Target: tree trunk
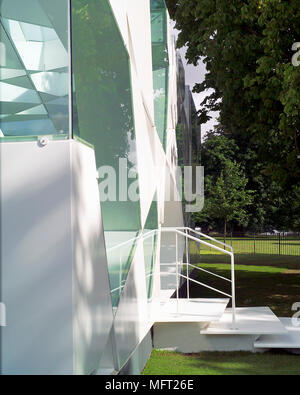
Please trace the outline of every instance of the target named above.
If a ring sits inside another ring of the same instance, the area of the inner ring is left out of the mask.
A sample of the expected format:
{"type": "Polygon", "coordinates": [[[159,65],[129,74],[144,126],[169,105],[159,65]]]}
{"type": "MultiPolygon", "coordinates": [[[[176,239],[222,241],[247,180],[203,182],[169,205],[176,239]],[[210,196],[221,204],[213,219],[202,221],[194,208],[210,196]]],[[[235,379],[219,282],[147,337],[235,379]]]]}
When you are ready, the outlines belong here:
{"type": "MultiPolygon", "coordinates": [[[[224,221],[224,243],[226,243],[226,239],[227,225],[227,219],[225,216],[224,221]]],[[[226,248],[224,245],[224,249],[226,249],[226,248]]]]}

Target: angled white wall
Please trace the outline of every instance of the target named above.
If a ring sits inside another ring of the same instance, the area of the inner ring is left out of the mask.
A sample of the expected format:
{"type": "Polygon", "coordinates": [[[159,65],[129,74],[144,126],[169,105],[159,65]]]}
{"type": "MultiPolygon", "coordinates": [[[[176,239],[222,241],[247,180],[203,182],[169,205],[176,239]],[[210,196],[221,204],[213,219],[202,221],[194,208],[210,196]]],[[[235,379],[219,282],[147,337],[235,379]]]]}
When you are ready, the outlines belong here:
{"type": "Polygon", "coordinates": [[[52,142],[43,148],[36,142],[0,143],[1,199],[1,273],[2,297],[7,309],[7,326],[2,329],[1,346],[2,374],[45,374],[58,373],[73,374],[72,295],[72,247],[71,218],[71,186],[70,141],[52,142]]]}
{"type": "Polygon", "coordinates": [[[94,150],[76,141],[71,141],[72,196],[72,209],[73,283],[73,311],[75,359],[74,373],[79,374],[88,374],[98,369],[112,327],[113,319],[107,262],[98,185],[96,174],[96,166],[94,150]]]}
{"type": "Polygon", "coordinates": [[[3,374],[88,374],[98,369],[101,357],[108,339],[113,320],[104,240],[102,226],[94,153],[92,149],[72,140],[66,141],[51,141],[45,146],[41,146],[38,142],[0,143],[1,207],[1,282],[2,302],[6,304],[7,326],[2,329],[0,352],[3,374]]]}

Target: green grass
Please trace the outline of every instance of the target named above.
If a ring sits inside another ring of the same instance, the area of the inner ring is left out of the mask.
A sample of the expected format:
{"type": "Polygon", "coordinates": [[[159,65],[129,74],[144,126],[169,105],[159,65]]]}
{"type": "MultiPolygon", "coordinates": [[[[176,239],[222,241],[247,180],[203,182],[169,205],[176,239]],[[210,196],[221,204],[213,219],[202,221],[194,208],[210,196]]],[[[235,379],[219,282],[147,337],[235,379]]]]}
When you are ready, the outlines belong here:
{"type": "MultiPolygon", "coordinates": [[[[258,254],[242,254],[235,254],[236,298],[238,307],[261,306],[269,306],[277,316],[291,317],[293,313],[291,309],[293,303],[300,301],[300,256],[293,256],[258,254]]],[[[226,374],[231,375],[248,374],[270,374],[274,375],[291,374],[300,375],[300,357],[280,352],[270,352],[263,354],[241,353],[205,353],[184,355],[179,353],[154,350],[143,374],[164,375],[215,375],[226,374]]],[[[230,261],[228,256],[217,254],[213,254],[194,251],[191,257],[191,262],[222,276],[230,278],[230,261]]],[[[199,271],[195,270],[191,273],[193,278],[230,294],[230,284],[222,280],[199,271]]],[[[190,297],[223,297],[218,294],[191,282],[190,297]]],[[[181,292],[183,298],[187,292],[183,285],[181,292]]]]}
{"type": "Polygon", "coordinates": [[[154,350],[150,359],[143,372],[144,375],[300,375],[300,356],[287,354],[283,352],[279,353],[270,352],[263,354],[255,354],[243,352],[225,353],[211,353],[205,352],[198,354],[180,354],[175,352],[161,351],[154,350]]]}
{"type": "MultiPolygon", "coordinates": [[[[292,314],[291,308],[294,303],[300,301],[300,256],[280,256],[270,255],[236,254],[235,259],[236,295],[236,302],[238,307],[261,306],[269,306],[277,316],[283,316],[290,317],[292,314]]],[[[231,278],[229,258],[221,255],[201,255],[192,255],[191,260],[200,267],[202,267],[227,278],[231,278]]],[[[192,275],[195,279],[230,294],[230,283],[202,272],[194,271],[192,275]]],[[[191,297],[220,297],[220,295],[203,287],[199,287],[197,284],[191,283],[190,292],[191,297]]],[[[182,295],[185,296],[185,288],[182,288],[182,295]]]]}

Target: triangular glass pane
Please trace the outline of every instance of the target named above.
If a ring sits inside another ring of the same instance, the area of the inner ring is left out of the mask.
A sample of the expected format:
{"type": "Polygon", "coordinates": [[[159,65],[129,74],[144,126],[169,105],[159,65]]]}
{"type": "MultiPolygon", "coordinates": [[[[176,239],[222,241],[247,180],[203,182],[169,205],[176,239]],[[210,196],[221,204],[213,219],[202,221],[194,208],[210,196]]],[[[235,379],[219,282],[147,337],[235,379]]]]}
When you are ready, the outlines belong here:
{"type": "Polygon", "coordinates": [[[40,105],[31,108],[27,110],[25,110],[19,113],[16,114],[18,115],[47,115],[47,112],[44,106],[45,105],[40,105]]]}
{"type": "MultiPolygon", "coordinates": [[[[24,68],[18,57],[15,52],[14,48],[13,48],[11,43],[2,25],[0,25],[0,39],[3,44],[3,46],[5,49],[4,57],[2,53],[1,55],[2,55],[0,59],[0,66],[8,68],[15,69],[23,70],[24,68]]],[[[0,20],[1,22],[1,17],[0,20]]]]}
{"type": "Polygon", "coordinates": [[[29,76],[20,76],[22,77],[10,78],[4,81],[12,85],[25,88],[27,89],[31,89],[31,91],[34,87],[32,83],[28,77],[29,76]]]}
{"type": "MultiPolygon", "coordinates": [[[[52,25],[49,19],[44,11],[41,6],[39,0],[2,0],[0,6],[1,15],[6,18],[14,20],[19,20],[25,22],[43,26],[52,27],[52,25]],[[26,3],[26,6],[23,4],[26,3]]],[[[50,0],[51,2],[54,0],[50,0]]]]}
{"type": "Polygon", "coordinates": [[[14,69],[4,68],[0,68],[0,80],[4,80],[18,77],[27,75],[25,70],[14,69]]]}

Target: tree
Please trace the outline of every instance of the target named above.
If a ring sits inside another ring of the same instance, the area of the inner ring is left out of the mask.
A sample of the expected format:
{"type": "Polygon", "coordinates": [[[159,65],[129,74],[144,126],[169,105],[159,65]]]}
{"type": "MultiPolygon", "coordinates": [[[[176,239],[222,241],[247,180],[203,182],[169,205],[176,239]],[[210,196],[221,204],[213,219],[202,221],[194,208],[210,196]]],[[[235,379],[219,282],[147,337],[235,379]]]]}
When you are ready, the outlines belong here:
{"type": "Polygon", "coordinates": [[[206,187],[206,192],[204,208],[202,212],[198,214],[198,220],[207,218],[214,219],[220,219],[223,221],[224,243],[226,242],[227,223],[234,220],[239,224],[246,226],[248,222],[247,207],[251,205],[253,201],[253,191],[246,189],[248,181],[240,165],[234,161],[226,160],[219,176],[215,182],[213,176],[207,176],[205,181],[206,187]]]}
{"type": "Polygon", "coordinates": [[[206,120],[210,111],[220,111],[220,129],[234,139],[241,150],[246,154],[248,148],[255,153],[261,165],[259,170],[261,174],[268,176],[284,187],[300,184],[300,67],[294,67],[291,62],[293,54],[292,45],[300,39],[300,0],[198,0],[166,0],[171,15],[176,21],[176,28],[181,31],[177,46],[188,46],[187,57],[190,63],[197,64],[200,58],[206,63],[207,73],[204,81],[195,86],[195,91],[201,92],[212,87],[213,93],[202,102],[201,119],[206,120]]]}

